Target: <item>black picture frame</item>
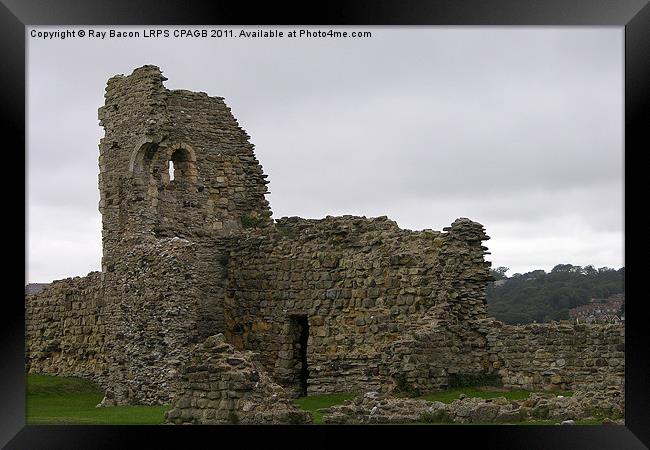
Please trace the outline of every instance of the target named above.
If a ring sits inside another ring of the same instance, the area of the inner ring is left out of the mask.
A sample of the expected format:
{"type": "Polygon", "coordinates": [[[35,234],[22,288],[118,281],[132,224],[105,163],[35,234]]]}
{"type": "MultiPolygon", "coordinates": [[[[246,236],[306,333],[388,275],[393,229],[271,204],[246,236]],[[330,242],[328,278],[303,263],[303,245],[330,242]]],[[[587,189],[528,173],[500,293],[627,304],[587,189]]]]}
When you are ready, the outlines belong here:
{"type": "MultiPolygon", "coordinates": [[[[635,161],[642,154],[650,107],[648,90],[650,83],[650,7],[647,0],[457,0],[344,2],[339,0],[320,4],[282,5],[268,2],[252,5],[242,2],[189,2],[181,0],[101,0],[92,1],[2,0],[0,7],[0,47],[2,54],[2,83],[0,108],[4,133],[5,183],[4,204],[6,224],[25,230],[25,197],[19,195],[19,181],[8,182],[10,175],[27,175],[25,157],[25,124],[26,26],[47,25],[220,25],[224,24],[257,25],[431,25],[616,26],[625,28],[625,193],[631,193],[630,186],[646,167],[635,161]]],[[[489,448],[561,449],[621,449],[646,448],[650,443],[649,397],[650,363],[646,319],[642,309],[643,298],[635,294],[635,286],[640,286],[641,268],[626,263],[641,251],[633,236],[641,236],[639,229],[645,221],[630,220],[627,212],[646,209],[642,200],[638,205],[625,203],[625,234],[626,288],[629,300],[626,307],[625,396],[625,426],[532,426],[334,427],[204,427],[25,426],[24,322],[24,285],[19,282],[20,274],[10,277],[11,294],[3,301],[1,353],[4,363],[1,371],[2,401],[0,421],[0,444],[13,449],[62,448],[117,448],[144,439],[145,447],[189,447],[188,439],[202,438],[217,445],[229,437],[246,446],[253,437],[283,444],[273,438],[290,439],[282,445],[341,445],[340,433],[364,439],[364,445],[383,442],[388,436],[412,445],[441,444],[443,438],[451,439],[454,446],[471,443],[489,448]]],[[[7,259],[8,266],[18,271],[15,261],[25,257],[24,247],[7,259]]],[[[15,242],[22,231],[5,233],[6,242],[15,242]]]]}

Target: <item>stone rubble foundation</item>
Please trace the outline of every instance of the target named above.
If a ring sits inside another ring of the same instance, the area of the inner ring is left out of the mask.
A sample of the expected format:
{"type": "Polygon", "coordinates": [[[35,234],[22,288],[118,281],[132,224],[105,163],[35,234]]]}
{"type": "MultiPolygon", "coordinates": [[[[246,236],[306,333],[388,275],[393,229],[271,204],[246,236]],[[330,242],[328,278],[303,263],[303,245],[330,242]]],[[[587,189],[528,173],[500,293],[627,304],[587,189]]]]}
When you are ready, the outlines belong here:
{"type": "Polygon", "coordinates": [[[601,417],[604,423],[614,423],[623,424],[622,418],[624,411],[621,391],[612,388],[604,391],[578,391],[572,396],[564,397],[549,393],[532,393],[526,400],[509,400],[504,397],[486,399],[462,396],[449,404],[421,399],[399,398],[382,396],[376,392],[370,392],[339,405],[324,409],[324,422],[328,424],[370,424],[393,423],[458,423],[463,424],[514,423],[530,420],[553,420],[558,422],[579,420],[596,416],[601,417]]]}

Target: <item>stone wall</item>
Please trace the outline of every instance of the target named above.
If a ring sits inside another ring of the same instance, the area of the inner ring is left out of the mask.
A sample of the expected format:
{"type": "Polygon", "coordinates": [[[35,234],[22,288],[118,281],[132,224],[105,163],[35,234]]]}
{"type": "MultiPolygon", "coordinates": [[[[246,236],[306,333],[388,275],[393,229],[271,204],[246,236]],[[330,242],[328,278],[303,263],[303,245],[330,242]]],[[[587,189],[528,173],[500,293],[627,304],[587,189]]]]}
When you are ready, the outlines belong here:
{"type": "Polygon", "coordinates": [[[489,372],[488,366],[487,341],[484,334],[479,332],[475,321],[462,322],[448,317],[449,304],[442,303],[417,320],[415,328],[401,338],[385,347],[382,352],[382,372],[395,382],[383,386],[382,392],[389,390],[401,394],[416,395],[449,387],[455,376],[472,376],[478,379],[489,372]]]}
{"type": "Polygon", "coordinates": [[[255,355],[250,352],[239,352],[224,341],[223,335],[218,334],[193,347],[191,353],[191,360],[185,365],[181,378],[181,388],[170,409],[165,416],[166,422],[176,424],[299,424],[312,422],[311,414],[298,408],[286,395],[283,389],[274,383],[255,360],[255,355]]]}
{"type": "MultiPolygon", "coordinates": [[[[261,360],[276,380],[294,392],[299,392],[301,364],[297,328],[299,317],[308,321],[309,335],[307,344],[308,394],[359,389],[378,389],[398,372],[411,370],[408,358],[416,358],[417,345],[401,345],[396,349],[393,344],[416,330],[427,313],[434,309],[447,320],[431,333],[447,333],[447,324],[456,324],[460,328],[471,329],[471,323],[485,316],[484,291],[489,276],[489,263],[484,262],[481,241],[487,239],[482,226],[467,219],[458,219],[446,232],[401,230],[393,221],[383,217],[373,219],[345,216],[314,220],[287,218],[278,221],[275,228],[262,232],[251,232],[237,241],[228,261],[228,294],[225,308],[226,338],[238,347],[260,352],[261,360]]],[[[423,388],[434,389],[440,385],[441,379],[429,378],[428,370],[417,377],[423,388]]],[[[473,361],[466,370],[478,370],[473,361]]],[[[457,359],[457,365],[465,365],[465,360],[457,359]]]]}
{"type": "Polygon", "coordinates": [[[182,238],[164,238],[151,240],[134,247],[117,262],[115,271],[105,276],[106,296],[110,300],[106,305],[107,327],[107,351],[110,385],[105,404],[151,404],[168,403],[176,392],[182,367],[189,359],[190,348],[199,341],[200,283],[197,278],[201,275],[197,269],[196,244],[182,238]]]}
{"type": "Polygon", "coordinates": [[[489,358],[492,370],[497,372],[505,387],[527,389],[566,389],[571,390],[587,385],[592,385],[622,387],[624,382],[624,326],[616,324],[576,324],[566,323],[532,324],[521,326],[504,325],[500,322],[491,319],[486,321],[483,329],[487,334],[489,358]]]}
{"type": "Polygon", "coordinates": [[[243,223],[270,224],[271,211],[265,198],[267,181],[255,156],[248,135],[240,127],[221,97],[181,90],[168,90],[163,85],[165,78],[156,66],[142,66],[128,76],[118,75],[108,80],[105,96],[105,105],[100,108],[98,116],[106,134],[101,140],[99,162],[100,206],[103,222],[104,271],[112,271],[114,258],[144,237],[154,235],[161,237],[204,238],[216,233],[242,229],[243,223]],[[169,166],[174,165],[174,179],[170,179],[169,166]]]}
{"type": "Polygon", "coordinates": [[[84,277],[69,278],[51,283],[38,293],[26,296],[25,305],[26,369],[31,373],[40,373],[91,378],[96,381],[103,382],[107,369],[105,357],[105,321],[103,293],[98,272],[93,272],[84,277]]]}

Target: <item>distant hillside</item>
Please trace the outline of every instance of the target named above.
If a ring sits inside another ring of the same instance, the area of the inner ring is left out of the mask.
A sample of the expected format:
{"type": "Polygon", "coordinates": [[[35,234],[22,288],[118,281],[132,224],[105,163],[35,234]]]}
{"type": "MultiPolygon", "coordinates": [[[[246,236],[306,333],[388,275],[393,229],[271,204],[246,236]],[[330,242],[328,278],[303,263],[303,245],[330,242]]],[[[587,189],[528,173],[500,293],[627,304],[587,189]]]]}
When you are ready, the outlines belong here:
{"type": "Polygon", "coordinates": [[[496,281],[489,284],[486,293],[488,314],[508,324],[536,323],[570,319],[569,309],[590,303],[592,299],[605,299],[614,294],[624,294],[624,267],[618,270],[606,267],[596,269],[592,266],[581,267],[568,264],[556,265],[549,274],[542,270],[537,270],[523,274],[515,274],[510,277],[506,277],[507,268],[499,267],[492,271],[496,281]]]}
{"type": "Polygon", "coordinates": [[[41,291],[47,286],[50,284],[48,283],[30,283],[25,286],[25,294],[28,295],[35,294],[41,291]]]}

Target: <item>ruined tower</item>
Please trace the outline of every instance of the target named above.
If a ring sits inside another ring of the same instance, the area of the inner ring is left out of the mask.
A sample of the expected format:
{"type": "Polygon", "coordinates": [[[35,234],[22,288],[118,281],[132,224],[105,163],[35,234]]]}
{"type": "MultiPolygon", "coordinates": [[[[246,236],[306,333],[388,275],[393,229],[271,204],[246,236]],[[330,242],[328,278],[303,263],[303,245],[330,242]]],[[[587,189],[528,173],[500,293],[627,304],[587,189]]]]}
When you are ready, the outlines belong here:
{"type": "Polygon", "coordinates": [[[166,79],[157,66],[142,66],[128,76],[118,75],[108,80],[105,96],[105,105],[99,109],[99,120],[106,133],[100,142],[99,166],[100,208],[103,226],[103,271],[111,273],[116,260],[123,256],[124,248],[152,237],[177,237],[189,239],[200,239],[241,229],[243,224],[253,222],[258,225],[271,222],[271,212],[265,197],[267,180],[255,156],[248,135],[240,127],[221,97],[211,97],[204,93],[166,89],[162,84],[166,79]]]}
{"type": "Polygon", "coordinates": [[[169,384],[170,380],[160,374],[172,372],[188,357],[182,352],[198,340],[223,330],[224,270],[223,266],[225,238],[247,226],[262,228],[272,223],[271,212],[265,197],[267,182],[245,131],[241,129],[222,98],[184,90],[168,90],[162,83],[166,80],[158,67],[148,65],[136,69],[129,76],[117,75],[108,80],[105,95],[105,105],[100,108],[98,116],[106,134],[99,143],[99,184],[103,231],[102,280],[105,286],[106,308],[112,319],[108,329],[107,351],[112,378],[118,389],[122,380],[129,380],[129,386],[116,395],[120,402],[145,402],[165,401],[168,397],[143,388],[154,380],[169,384]]]}

